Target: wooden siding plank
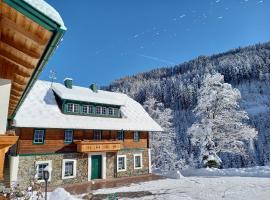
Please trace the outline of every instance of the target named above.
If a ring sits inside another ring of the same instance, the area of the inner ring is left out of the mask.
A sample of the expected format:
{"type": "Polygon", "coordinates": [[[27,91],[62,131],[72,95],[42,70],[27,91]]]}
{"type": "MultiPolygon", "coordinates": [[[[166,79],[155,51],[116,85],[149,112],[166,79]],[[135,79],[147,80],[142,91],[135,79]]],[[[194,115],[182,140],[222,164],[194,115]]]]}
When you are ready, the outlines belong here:
{"type": "MultiPolygon", "coordinates": [[[[50,153],[73,152],[77,152],[77,146],[75,143],[82,140],[93,140],[93,130],[74,130],[74,143],[68,144],[64,144],[64,129],[45,129],[45,139],[44,144],[34,144],[32,143],[34,132],[34,128],[19,128],[16,130],[16,134],[19,135],[19,140],[17,149],[17,153],[20,154],[43,153],[50,153]]],[[[148,132],[140,132],[140,139],[137,143],[133,139],[133,131],[126,131],[124,140],[122,143],[123,148],[148,148],[148,132]]],[[[103,131],[104,135],[103,139],[106,144],[105,140],[116,140],[117,131],[103,131]]],[[[100,142],[102,143],[102,139],[100,142]]]]}

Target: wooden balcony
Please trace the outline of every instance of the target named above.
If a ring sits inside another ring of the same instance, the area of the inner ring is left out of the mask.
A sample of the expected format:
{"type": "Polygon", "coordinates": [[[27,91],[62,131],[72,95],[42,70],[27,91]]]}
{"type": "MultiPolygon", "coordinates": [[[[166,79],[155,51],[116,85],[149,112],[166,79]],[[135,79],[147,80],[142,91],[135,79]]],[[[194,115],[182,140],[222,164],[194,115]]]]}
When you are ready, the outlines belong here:
{"type": "Polygon", "coordinates": [[[77,145],[77,151],[80,152],[86,153],[89,152],[115,152],[119,150],[123,147],[123,141],[117,140],[84,140],[75,142],[77,145]]]}

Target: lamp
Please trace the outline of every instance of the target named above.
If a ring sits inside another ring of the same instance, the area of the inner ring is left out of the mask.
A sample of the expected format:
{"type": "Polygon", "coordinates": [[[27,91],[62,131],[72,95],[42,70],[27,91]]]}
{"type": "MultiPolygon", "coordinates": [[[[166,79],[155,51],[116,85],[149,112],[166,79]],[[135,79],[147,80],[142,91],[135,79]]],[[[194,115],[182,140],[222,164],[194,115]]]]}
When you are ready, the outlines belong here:
{"type": "Polygon", "coordinates": [[[45,200],[47,200],[47,189],[48,181],[50,177],[50,170],[48,166],[44,168],[43,173],[43,178],[45,181],[45,200]]]}
{"type": "Polygon", "coordinates": [[[46,181],[44,182],[48,182],[49,176],[49,171],[45,171],[44,169],[43,174],[43,179],[46,181]]]}

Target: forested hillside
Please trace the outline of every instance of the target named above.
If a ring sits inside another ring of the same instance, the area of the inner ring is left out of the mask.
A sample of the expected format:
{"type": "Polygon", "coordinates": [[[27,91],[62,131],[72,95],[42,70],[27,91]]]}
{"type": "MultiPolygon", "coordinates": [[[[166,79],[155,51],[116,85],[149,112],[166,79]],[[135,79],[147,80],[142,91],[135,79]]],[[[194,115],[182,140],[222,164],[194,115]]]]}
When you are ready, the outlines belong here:
{"type": "MultiPolygon", "coordinates": [[[[255,128],[256,136],[250,144],[246,144],[245,149],[251,154],[247,156],[239,152],[226,150],[217,152],[222,161],[221,167],[241,167],[253,165],[265,165],[270,163],[270,74],[270,42],[242,48],[238,48],[221,54],[214,55],[209,57],[201,56],[195,59],[173,67],[159,68],[151,71],[120,79],[115,81],[105,88],[109,90],[124,92],[142,104],[150,115],[167,131],[163,133],[152,133],[153,160],[155,165],[163,169],[169,169],[188,166],[200,167],[198,161],[200,148],[192,143],[188,132],[194,123],[199,120],[194,109],[198,104],[198,94],[200,89],[207,74],[221,73],[224,77],[224,81],[240,91],[240,106],[247,114],[249,118],[246,121],[250,128],[255,128]],[[253,148],[252,152],[249,148],[253,148]]],[[[217,134],[222,134],[221,128],[217,134]]]]}

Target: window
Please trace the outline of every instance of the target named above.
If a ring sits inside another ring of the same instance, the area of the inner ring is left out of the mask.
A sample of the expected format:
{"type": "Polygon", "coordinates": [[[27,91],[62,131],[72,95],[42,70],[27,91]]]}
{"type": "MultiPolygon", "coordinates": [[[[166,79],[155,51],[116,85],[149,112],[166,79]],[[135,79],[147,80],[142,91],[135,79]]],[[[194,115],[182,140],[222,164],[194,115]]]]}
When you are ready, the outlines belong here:
{"type": "Polygon", "coordinates": [[[69,112],[73,112],[73,104],[72,103],[68,103],[67,106],[67,111],[69,112]]]}
{"type": "Polygon", "coordinates": [[[45,130],[43,129],[35,129],[34,132],[34,136],[33,143],[36,144],[43,144],[44,142],[45,130]]]}
{"type": "Polygon", "coordinates": [[[113,115],[113,108],[108,108],[108,113],[109,115],[113,115]]]}
{"type": "Polygon", "coordinates": [[[93,139],[96,140],[101,140],[102,138],[102,132],[100,130],[96,130],[94,131],[94,135],[93,139]]]}
{"type": "Polygon", "coordinates": [[[82,108],[82,113],[87,114],[88,112],[88,106],[87,105],[83,105],[82,108]]]}
{"type": "Polygon", "coordinates": [[[119,116],[119,109],[118,108],[114,108],[113,111],[114,116],[119,116]]]}
{"type": "Polygon", "coordinates": [[[101,114],[101,108],[102,107],[98,106],[96,108],[96,114],[101,114]]]}
{"type": "Polygon", "coordinates": [[[74,112],[78,113],[79,111],[79,104],[68,103],[67,106],[67,112],[74,112]]]}
{"type": "Polygon", "coordinates": [[[122,131],[118,131],[117,134],[117,139],[120,140],[124,140],[124,131],[120,130],[122,131]]]}
{"type": "Polygon", "coordinates": [[[117,169],[118,173],[120,171],[126,171],[126,155],[118,155],[117,158],[117,169]]]}
{"type": "Polygon", "coordinates": [[[134,141],[137,142],[140,140],[140,133],[137,131],[135,131],[134,134],[134,141]]]}
{"type": "Polygon", "coordinates": [[[106,115],[107,111],[107,108],[106,107],[102,107],[102,114],[105,115],[106,115]]]}
{"type": "Polygon", "coordinates": [[[79,111],[79,104],[74,104],[74,108],[73,112],[74,112],[78,113],[79,111]]]}
{"type": "Polygon", "coordinates": [[[36,164],[36,177],[39,182],[43,182],[44,181],[43,177],[43,173],[45,169],[49,171],[49,177],[48,181],[52,180],[51,179],[51,171],[52,161],[36,161],[35,166],[36,164]]]}
{"type": "Polygon", "coordinates": [[[72,143],[73,141],[73,130],[65,130],[64,133],[64,143],[72,143]]]}
{"type": "Polygon", "coordinates": [[[76,169],[77,161],[73,159],[64,159],[62,163],[62,179],[72,178],[76,177],[76,169]]]}
{"type": "Polygon", "coordinates": [[[90,105],[88,108],[88,112],[89,114],[93,114],[94,113],[94,109],[93,106],[90,105]]]}
{"type": "Polygon", "coordinates": [[[142,154],[134,154],[134,169],[141,169],[142,167],[142,154]]]}

